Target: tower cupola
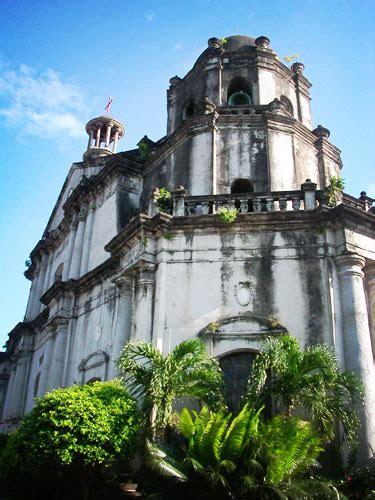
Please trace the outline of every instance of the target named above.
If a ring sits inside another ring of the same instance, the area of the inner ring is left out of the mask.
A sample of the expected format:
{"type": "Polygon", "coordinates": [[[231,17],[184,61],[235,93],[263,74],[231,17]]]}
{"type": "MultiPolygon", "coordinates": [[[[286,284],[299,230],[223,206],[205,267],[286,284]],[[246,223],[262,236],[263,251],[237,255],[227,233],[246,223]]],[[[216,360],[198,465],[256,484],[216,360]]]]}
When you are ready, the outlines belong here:
{"type": "Polygon", "coordinates": [[[86,125],[86,131],[89,136],[87,151],[83,154],[83,159],[86,160],[90,158],[97,158],[117,153],[117,147],[119,139],[124,135],[125,130],[123,125],[115,119],[109,116],[101,116],[91,119],[86,125]]]}

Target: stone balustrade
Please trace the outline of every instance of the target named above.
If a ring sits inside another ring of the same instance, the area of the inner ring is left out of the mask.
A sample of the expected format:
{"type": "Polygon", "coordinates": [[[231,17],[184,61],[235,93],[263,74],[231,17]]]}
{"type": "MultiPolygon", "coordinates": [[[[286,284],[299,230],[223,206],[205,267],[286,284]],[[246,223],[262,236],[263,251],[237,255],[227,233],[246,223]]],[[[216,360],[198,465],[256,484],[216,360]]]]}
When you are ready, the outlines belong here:
{"type": "MultiPolygon", "coordinates": [[[[296,191],[290,191],[259,193],[227,194],[195,196],[186,196],[185,191],[181,188],[173,192],[173,216],[191,216],[215,214],[222,208],[226,208],[231,209],[236,208],[240,214],[262,212],[287,211],[313,210],[319,206],[327,206],[327,193],[323,190],[316,190],[316,185],[308,180],[300,187],[303,189],[296,191]]],[[[364,211],[370,211],[372,204],[372,199],[368,197],[362,199],[358,199],[344,193],[342,199],[342,203],[364,211]]]]}
{"type": "MultiPolygon", "coordinates": [[[[263,212],[288,211],[304,211],[313,210],[319,206],[323,206],[327,207],[327,192],[324,190],[316,190],[316,184],[307,179],[301,186],[301,190],[290,191],[258,192],[229,194],[186,196],[186,190],[181,186],[172,192],[173,200],[173,207],[170,211],[171,215],[179,217],[184,216],[212,215],[217,213],[222,208],[233,209],[237,209],[239,214],[263,212]]],[[[359,199],[345,193],[341,194],[337,204],[343,204],[364,211],[374,213],[374,207],[372,209],[373,199],[367,196],[363,191],[359,199]]],[[[156,202],[155,196],[153,194],[149,207],[149,215],[152,216],[161,211],[156,202]]]]}

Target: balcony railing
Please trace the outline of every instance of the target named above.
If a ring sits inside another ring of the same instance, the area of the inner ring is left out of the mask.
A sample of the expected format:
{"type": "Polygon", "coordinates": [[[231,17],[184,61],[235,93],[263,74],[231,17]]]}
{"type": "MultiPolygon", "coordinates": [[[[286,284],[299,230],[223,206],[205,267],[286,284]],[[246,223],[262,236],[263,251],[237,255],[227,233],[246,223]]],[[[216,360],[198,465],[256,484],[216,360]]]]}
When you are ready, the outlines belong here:
{"type": "MultiPolygon", "coordinates": [[[[192,196],[187,196],[185,189],[181,187],[172,192],[173,198],[173,208],[170,215],[177,216],[191,216],[217,214],[221,208],[237,209],[239,213],[276,212],[274,211],[300,211],[313,210],[319,206],[327,206],[327,192],[323,190],[317,190],[316,185],[308,179],[305,183],[301,185],[301,190],[291,191],[279,191],[263,193],[252,193],[227,194],[192,196]]],[[[370,211],[372,206],[373,200],[363,193],[359,199],[353,197],[344,193],[338,193],[337,198],[337,204],[344,204],[365,211],[370,211]]],[[[157,206],[156,201],[157,197],[153,195],[149,207],[149,215],[151,216],[160,211],[157,206]]]]}

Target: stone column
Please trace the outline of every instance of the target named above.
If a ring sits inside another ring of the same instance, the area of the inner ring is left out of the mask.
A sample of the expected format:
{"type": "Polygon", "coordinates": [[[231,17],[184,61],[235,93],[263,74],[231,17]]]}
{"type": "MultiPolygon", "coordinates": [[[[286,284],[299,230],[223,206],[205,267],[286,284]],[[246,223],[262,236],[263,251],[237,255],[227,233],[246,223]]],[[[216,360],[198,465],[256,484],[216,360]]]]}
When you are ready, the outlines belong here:
{"type": "Polygon", "coordinates": [[[93,201],[90,205],[86,222],[85,226],[84,241],[83,245],[82,254],[81,266],[80,275],[82,275],[86,273],[88,269],[89,260],[93,229],[95,213],[95,204],[93,201]]]}
{"type": "Polygon", "coordinates": [[[53,362],[52,355],[53,357],[53,349],[54,339],[55,325],[51,324],[45,328],[46,334],[46,340],[44,349],[43,354],[43,361],[40,379],[39,386],[39,395],[42,396],[46,393],[49,387],[49,368],[53,362]]]}
{"type": "Polygon", "coordinates": [[[118,372],[115,362],[118,358],[121,351],[126,343],[130,340],[132,324],[133,303],[134,283],[134,278],[126,276],[116,278],[115,283],[119,290],[116,322],[113,333],[112,342],[112,357],[111,355],[112,362],[109,367],[109,377],[110,379],[116,376],[118,372]]]}
{"type": "Polygon", "coordinates": [[[49,248],[49,254],[48,258],[47,269],[44,286],[44,291],[47,291],[53,283],[51,281],[51,275],[53,260],[54,256],[53,249],[51,248],[49,248]]]}
{"type": "Polygon", "coordinates": [[[135,307],[133,328],[132,337],[139,341],[151,342],[152,338],[153,316],[153,303],[155,282],[153,269],[146,269],[140,269],[136,280],[135,291],[135,307]]]}
{"type": "Polygon", "coordinates": [[[101,127],[98,127],[97,131],[96,138],[95,146],[99,148],[100,146],[100,139],[101,131],[101,127]]]}
{"type": "Polygon", "coordinates": [[[93,136],[93,129],[90,129],[89,133],[89,137],[87,149],[91,149],[92,148],[93,136]]]}
{"type": "Polygon", "coordinates": [[[345,368],[359,376],[365,388],[365,404],[361,413],[361,425],[360,446],[358,458],[359,463],[365,463],[372,455],[375,448],[375,379],[366,302],[363,281],[364,274],[362,270],[366,259],[354,253],[346,253],[335,258],[339,276],[343,327],[343,335],[345,358],[345,368]]]}
{"type": "Polygon", "coordinates": [[[371,337],[372,349],[373,359],[375,354],[375,263],[366,266],[364,270],[367,288],[368,308],[371,337]]]}
{"type": "Polygon", "coordinates": [[[74,246],[77,230],[78,224],[78,220],[74,219],[71,224],[70,226],[70,230],[68,238],[67,253],[65,260],[65,263],[63,268],[63,272],[62,281],[67,281],[69,277],[72,259],[73,256],[74,246]]]}
{"type": "Polygon", "coordinates": [[[37,315],[41,310],[43,306],[42,305],[40,301],[40,298],[43,294],[45,290],[45,281],[47,272],[48,262],[48,256],[47,254],[43,254],[42,259],[40,265],[40,271],[38,279],[38,283],[36,295],[36,299],[35,314],[37,315]]]}
{"type": "Polygon", "coordinates": [[[29,359],[30,354],[28,350],[21,350],[18,354],[14,379],[9,407],[9,416],[13,418],[21,418],[23,413],[24,401],[26,392],[25,387],[27,374],[29,359]]]}
{"type": "Polygon", "coordinates": [[[6,395],[6,397],[2,414],[2,420],[5,420],[11,416],[10,413],[10,409],[13,392],[14,382],[16,374],[17,367],[16,360],[14,360],[11,365],[10,374],[6,395]]]}
{"type": "Polygon", "coordinates": [[[26,320],[30,320],[34,318],[35,304],[36,304],[37,296],[37,292],[38,282],[39,272],[35,271],[32,279],[31,284],[28,302],[25,317],[26,320]]]}
{"type": "Polygon", "coordinates": [[[112,127],[112,123],[108,123],[106,131],[106,135],[105,146],[108,147],[110,143],[111,131],[112,127]]]}
{"type": "Polygon", "coordinates": [[[115,153],[116,153],[117,149],[118,142],[119,138],[119,130],[117,130],[119,129],[115,130],[114,139],[113,149],[112,152],[115,153]]]}
{"type": "Polygon", "coordinates": [[[68,321],[63,318],[59,318],[54,321],[56,328],[54,335],[53,350],[52,349],[51,363],[49,363],[48,372],[47,391],[63,386],[63,380],[64,364],[67,341],[67,331],[68,321]]]}
{"type": "Polygon", "coordinates": [[[86,212],[85,208],[83,207],[80,212],[78,216],[78,226],[76,235],[74,243],[74,248],[73,250],[71,263],[69,273],[69,278],[73,279],[77,279],[79,277],[80,269],[82,254],[83,242],[85,226],[86,212]]]}

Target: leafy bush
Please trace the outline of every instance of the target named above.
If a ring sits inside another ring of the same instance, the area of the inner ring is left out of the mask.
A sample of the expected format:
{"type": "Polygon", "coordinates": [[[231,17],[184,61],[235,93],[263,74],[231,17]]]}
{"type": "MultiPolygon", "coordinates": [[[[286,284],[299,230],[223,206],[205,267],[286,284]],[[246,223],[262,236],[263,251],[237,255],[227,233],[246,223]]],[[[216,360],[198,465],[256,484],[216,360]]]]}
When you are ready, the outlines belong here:
{"type": "Polygon", "coordinates": [[[217,213],[218,213],[221,220],[226,223],[229,224],[233,223],[236,219],[239,211],[235,208],[229,209],[225,207],[223,207],[219,209],[217,213]]]}
{"type": "Polygon", "coordinates": [[[338,194],[342,192],[345,186],[345,184],[344,179],[340,176],[332,176],[330,179],[330,183],[327,189],[327,202],[328,206],[332,208],[336,206],[337,204],[337,198],[338,194]]]}
{"type": "Polygon", "coordinates": [[[160,187],[157,195],[155,199],[156,203],[160,210],[164,211],[164,212],[168,213],[172,210],[173,202],[172,193],[165,188],[164,187],[160,187]]]}
{"type": "MultiPolygon", "coordinates": [[[[38,491],[37,482],[70,481],[76,482],[79,477],[83,489],[87,490],[100,474],[110,473],[118,457],[129,459],[135,450],[136,437],[139,427],[139,417],[134,400],[130,397],[119,381],[97,382],[87,385],[55,390],[37,401],[32,411],[24,417],[19,428],[11,434],[0,458],[0,480],[8,482],[8,486],[18,491],[32,482],[38,491]]],[[[38,493],[37,498],[42,497],[42,493],[38,493]]]]}

